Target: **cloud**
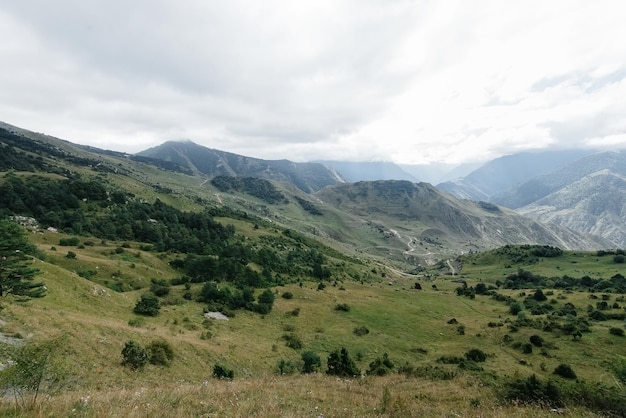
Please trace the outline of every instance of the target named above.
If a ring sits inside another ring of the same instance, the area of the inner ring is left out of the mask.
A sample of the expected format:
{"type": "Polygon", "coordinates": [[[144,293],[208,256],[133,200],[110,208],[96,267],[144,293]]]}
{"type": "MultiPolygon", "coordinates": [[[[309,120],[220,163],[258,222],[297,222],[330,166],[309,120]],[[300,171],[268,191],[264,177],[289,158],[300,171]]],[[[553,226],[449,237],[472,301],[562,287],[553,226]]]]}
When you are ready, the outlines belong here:
{"type": "Polygon", "coordinates": [[[0,1],[0,48],[4,64],[0,70],[0,110],[4,121],[81,143],[134,152],[170,139],[189,138],[204,145],[263,158],[377,160],[411,162],[480,160],[528,148],[583,146],[624,132],[623,111],[626,46],[621,43],[626,31],[612,2],[563,1],[522,3],[445,1],[374,0],[225,2],[147,0],[102,2],[93,0],[47,2],[24,0],[18,2],[0,1]]]}

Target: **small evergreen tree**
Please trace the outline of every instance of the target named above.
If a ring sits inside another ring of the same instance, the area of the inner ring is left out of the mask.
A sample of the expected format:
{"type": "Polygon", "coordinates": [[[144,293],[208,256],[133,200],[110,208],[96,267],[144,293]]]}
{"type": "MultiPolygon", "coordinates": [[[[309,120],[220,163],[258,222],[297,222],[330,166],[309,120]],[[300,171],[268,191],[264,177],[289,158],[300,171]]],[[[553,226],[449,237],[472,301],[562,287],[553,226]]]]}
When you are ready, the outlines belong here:
{"type": "Polygon", "coordinates": [[[4,296],[8,294],[31,297],[41,297],[45,295],[46,289],[44,282],[34,282],[33,280],[40,272],[38,269],[30,267],[33,259],[28,255],[34,253],[36,249],[34,245],[30,243],[25,235],[22,227],[17,223],[7,219],[0,220],[0,296],[4,296]]]}
{"type": "Polygon", "coordinates": [[[349,356],[348,352],[345,347],[342,347],[340,351],[336,350],[329,355],[327,363],[327,374],[345,377],[355,377],[361,374],[355,363],[349,356]]]}

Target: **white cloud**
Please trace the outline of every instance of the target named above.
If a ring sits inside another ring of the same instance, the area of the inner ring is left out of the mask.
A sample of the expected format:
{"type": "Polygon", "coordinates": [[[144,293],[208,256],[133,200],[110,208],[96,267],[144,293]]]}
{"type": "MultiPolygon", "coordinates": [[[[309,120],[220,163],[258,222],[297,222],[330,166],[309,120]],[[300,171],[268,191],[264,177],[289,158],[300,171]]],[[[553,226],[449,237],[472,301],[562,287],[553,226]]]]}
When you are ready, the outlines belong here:
{"type": "Polygon", "coordinates": [[[480,160],[529,148],[587,146],[625,133],[624,80],[626,76],[626,29],[621,20],[623,6],[613,1],[559,1],[543,2],[374,0],[227,2],[148,0],[133,1],[0,1],[0,48],[4,64],[0,69],[0,110],[3,121],[85,144],[134,152],[170,139],[185,138],[213,147],[262,158],[376,160],[411,162],[480,160]]]}

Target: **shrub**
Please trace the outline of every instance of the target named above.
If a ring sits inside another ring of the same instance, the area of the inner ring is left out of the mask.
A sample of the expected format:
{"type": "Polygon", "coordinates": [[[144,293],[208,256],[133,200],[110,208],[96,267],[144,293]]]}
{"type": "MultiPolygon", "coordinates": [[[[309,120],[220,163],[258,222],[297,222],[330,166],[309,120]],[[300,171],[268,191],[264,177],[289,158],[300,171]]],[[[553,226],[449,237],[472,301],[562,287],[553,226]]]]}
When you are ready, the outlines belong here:
{"type": "Polygon", "coordinates": [[[536,290],[533,296],[533,299],[537,301],[543,301],[547,300],[547,298],[541,289],[536,289],[536,290]]]}
{"type": "Polygon", "coordinates": [[[276,368],[276,370],[277,374],[282,375],[287,375],[294,374],[297,370],[297,368],[291,360],[286,360],[281,358],[277,363],[276,368]]]}
{"type": "Polygon", "coordinates": [[[285,344],[286,346],[295,350],[299,350],[303,348],[303,343],[301,339],[297,336],[294,334],[286,334],[281,337],[287,342],[285,344]]]}
{"type": "Polygon", "coordinates": [[[626,258],[624,255],[620,254],[614,256],[613,260],[615,263],[622,264],[625,262],[626,258]]]}
{"type": "Polygon", "coordinates": [[[535,404],[543,406],[547,405],[553,407],[559,407],[563,406],[562,396],[559,388],[554,382],[550,381],[545,383],[541,381],[534,374],[524,379],[520,378],[505,382],[499,394],[500,397],[507,401],[520,402],[526,404],[535,404]]]}
{"type": "Polygon", "coordinates": [[[234,377],[234,371],[223,365],[219,364],[215,364],[213,370],[213,374],[211,375],[215,378],[232,380],[234,377]]]}
{"type": "Polygon", "coordinates": [[[134,308],[134,312],[137,314],[149,316],[154,316],[158,315],[160,308],[160,304],[158,299],[152,292],[147,292],[142,294],[140,298],[137,302],[134,308]]]}
{"type": "Polygon", "coordinates": [[[326,374],[344,377],[355,377],[361,374],[355,363],[350,357],[345,347],[342,347],[340,351],[338,350],[331,353],[328,358],[326,374]]]}
{"type": "Polygon", "coordinates": [[[612,335],[620,336],[624,336],[625,334],[624,329],[619,328],[615,327],[611,327],[608,332],[612,335]]]}
{"type": "Polygon", "coordinates": [[[59,245],[62,246],[78,246],[80,243],[80,239],[76,237],[72,237],[70,238],[61,238],[59,241],[59,245]]]}
{"type": "Polygon", "coordinates": [[[287,312],[286,315],[289,316],[295,317],[299,316],[300,310],[301,310],[300,307],[297,307],[292,310],[287,312]]]}
{"type": "Polygon", "coordinates": [[[553,374],[569,379],[576,379],[576,375],[572,368],[567,364],[561,364],[557,366],[553,372],[553,374]]]}
{"type": "Polygon", "coordinates": [[[369,332],[370,332],[368,328],[364,326],[358,326],[360,327],[356,327],[353,329],[353,333],[358,336],[363,336],[369,334],[369,332]]]}
{"type": "Polygon", "coordinates": [[[281,296],[282,296],[282,298],[286,299],[290,300],[288,299],[293,299],[293,293],[291,292],[284,292],[281,296]]]}
{"type": "Polygon", "coordinates": [[[529,340],[530,340],[530,343],[537,347],[542,347],[544,342],[543,338],[541,336],[537,335],[532,335],[529,340]]]}
{"type": "Polygon", "coordinates": [[[68,251],[67,256],[66,254],[66,258],[71,259],[75,259],[77,258],[77,254],[76,253],[72,251],[68,251]]]}
{"type": "MultiPolygon", "coordinates": [[[[62,352],[65,343],[64,339],[55,339],[41,342],[29,342],[12,353],[12,360],[4,364],[0,372],[0,388],[4,398],[14,397],[16,404],[22,408],[35,410],[38,394],[50,395],[63,388],[67,375],[66,362],[62,352]]],[[[8,402],[2,408],[5,413],[8,413],[8,402]]],[[[11,414],[11,416],[23,416],[22,414],[16,415],[11,414]]]]}
{"type": "Polygon", "coordinates": [[[301,358],[303,362],[302,373],[311,373],[319,371],[321,368],[321,358],[315,353],[311,351],[305,351],[301,354],[301,358]]]}
{"type": "Polygon", "coordinates": [[[340,311],[349,312],[351,309],[349,305],[345,303],[335,304],[335,310],[340,311]]]}
{"type": "Polygon", "coordinates": [[[525,343],[521,345],[521,349],[524,354],[532,354],[533,350],[533,345],[529,343],[525,343]]]}
{"type": "Polygon", "coordinates": [[[147,347],[149,355],[149,360],[150,364],[156,365],[169,366],[174,358],[174,354],[173,350],[171,346],[166,340],[162,339],[158,339],[152,341],[147,347]]]}
{"type": "Polygon", "coordinates": [[[438,363],[447,364],[459,364],[464,361],[464,358],[456,356],[448,355],[443,355],[445,356],[441,356],[436,360],[438,363]]]}
{"type": "Polygon", "coordinates": [[[138,370],[143,368],[147,363],[149,359],[149,353],[142,345],[137,342],[133,340],[130,340],[125,343],[121,353],[122,355],[122,365],[126,366],[134,370],[138,370]]]}
{"type": "Polygon", "coordinates": [[[515,301],[511,303],[509,307],[509,312],[513,315],[517,315],[523,309],[522,305],[518,302],[515,301]]]}
{"type": "Polygon", "coordinates": [[[394,365],[389,359],[387,353],[384,353],[382,358],[377,358],[369,364],[369,368],[366,373],[368,375],[384,376],[392,372],[394,365]]]}
{"type": "Polygon", "coordinates": [[[160,297],[168,295],[170,292],[170,288],[171,288],[169,283],[162,279],[158,280],[152,279],[152,283],[149,290],[157,296],[160,297]]]}
{"type": "Polygon", "coordinates": [[[487,359],[487,354],[481,350],[476,348],[473,348],[465,353],[465,358],[468,360],[476,362],[483,362],[487,359]]]}

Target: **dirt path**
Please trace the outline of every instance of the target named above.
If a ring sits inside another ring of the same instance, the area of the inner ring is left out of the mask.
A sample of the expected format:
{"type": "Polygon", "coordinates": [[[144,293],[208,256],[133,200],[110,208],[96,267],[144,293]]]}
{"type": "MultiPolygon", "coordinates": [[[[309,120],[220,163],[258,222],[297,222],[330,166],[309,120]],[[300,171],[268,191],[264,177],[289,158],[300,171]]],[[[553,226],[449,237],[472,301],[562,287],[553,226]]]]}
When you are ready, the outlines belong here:
{"type": "Polygon", "coordinates": [[[451,273],[453,276],[457,274],[455,269],[453,265],[452,264],[448,258],[446,261],[446,262],[450,269],[451,273]]]}

